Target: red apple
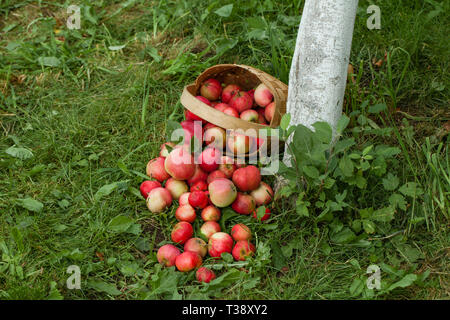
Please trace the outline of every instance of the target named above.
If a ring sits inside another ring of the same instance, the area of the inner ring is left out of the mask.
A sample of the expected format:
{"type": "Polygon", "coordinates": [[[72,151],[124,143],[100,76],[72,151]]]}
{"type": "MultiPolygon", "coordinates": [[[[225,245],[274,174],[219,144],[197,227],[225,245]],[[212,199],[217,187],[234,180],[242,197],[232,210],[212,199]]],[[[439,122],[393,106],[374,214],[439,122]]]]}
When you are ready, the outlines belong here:
{"type": "Polygon", "coordinates": [[[187,193],[183,193],[179,198],[178,201],[180,206],[184,205],[189,204],[188,199],[188,198],[190,194],[190,192],[185,192],[187,193]]]}
{"type": "Polygon", "coordinates": [[[254,197],[257,206],[265,205],[269,204],[272,200],[274,195],[274,193],[272,189],[267,183],[263,182],[261,182],[259,187],[251,192],[250,194],[254,197]]]}
{"type": "Polygon", "coordinates": [[[195,167],[195,171],[193,176],[187,180],[188,184],[191,186],[197,182],[200,181],[206,181],[208,174],[201,169],[199,165],[196,165],[195,167]]]}
{"type": "Polygon", "coordinates": [[[215,221],[206,221],[200,228],[200,233],[205,239],[209,239],[213,234],[221,231],[220,225],[215,221]]]}
{"type": "Polygon", "coordinates": [[[170,193],[167,189],[160,187],[158,187],[149,192],[146,202],[148,209],[153,213],[159,213],[163,211],[172,204],[172,197],[170,193]]]}
{"type": "Polygon", "coordinates": [[[159,263],[165,265],[166,267],[170,267],[175,265],[176,258],[181,254],[180,250],[175,246],[170,244],[166,244],[159,248],[158,252],[157,253],[157,259],[159,263]]]}
{"type": "Polygon", "coordinates": [[[215,105],[214,108],[219,111],[224,112],[225,109],[231,107],[226,103],[219,103],[215,105]]]}
{"type": "Polygon", "coordinates": [[[250,191],[254,190],[258,188],[261,182],[261,176],[260,172],[258,168],[252,165],[247,166],[242,168],[237,169],[233,174],[232,179],[233,182],[239,190],[244,191],[250,191]]]}
{"type": "Polygon", "coordinates": [[[256,249],[254,245],[248,241],[242,240],[236,243],[232,251],[232,254],[235,260],[240,261],[245,261],[247,257],[251,256],[255,253],[256,249]]]}
{"type": "Polygon", "coordinates": [[[206,191],[208,187],[207,184],[207,182],[203,181],[198,181],[191,185],[190,189],[191,193],[193,191],[206,191]]]}
{"type": "Polygon", "coordinates": [[[193,236],[193,228],[191,224],[185,221],[181,221],[175,225],[171,233],[171,237],[172,241],[176,243],[183,244],[193,236]]]}
{"type": "Polygon", "coordinates": [[[196,167],[193,156],[183,147],[178,147],[173,149],[165,159],[165,169],[174,179],[179,180],[186,180],[190,178],[194,175],[196,167]]]}
{"type": "Polygon", "coordinates": [[[189,251],[194,252],[200,255],[202,258],[206,256],[207,252],[207,245],[205,241],[199,238],[191,238],[185,243],[184,248],[184,252],[189,251]]]}
{"type": "Polygon", "coordinates": [[[188,187],[185,181],[181,180],[177,180],[173,178],[169,178],[166,182],[165,187],[170,193],[172,197],[174,200],[178,200],[180,196],[188,191],[188,187]]]}
{"type": "Polygon", "coordinates": [[[147,199],[149,192],[154,189],[158,187],[161,187],[161,183],[157,181],[149,180],[142,182],[142,184],[140,186],[140,192],[144,199],[147,199]]]}
{"type": "Polygon", "coordinates": [[[227,178],[226,174],[219,170],[215,170],[208,175],[207,182],[208,186],[213,180],[220,178],[227,178]]]}
{"type": "Polygon", "coordinates": [[[208,283],[216,278],[216,277],[215,273],[211,270],[205,267],[202,267],[198,269],[196,273],[196,277],[199,282],[203,282],[208,283]]]}
{"type": "Polygon", "coordinates": [[[210,256],[214,258],[220,258],[222,253],[226,252],[231,253],[233,245],[233,241],[232,237],[228,234],[224,232],[216,232],[210,236],[208,244],[208,251],[210,256]]]}
{"type": "Polygon", "coordinates": [[[258,112],[252,109],[251,109],[243,111],[240,115],[240,118],[243,120],[248,121],[254,123],[258,123],[259,116],[258,112]]]}
{"type": "Polygon", "coordinates": [[[201,85],[200,91],[201,95],[211,101],[217,100],[220,98],[222,91],[222,87],[219,81],[216,80],[211,78],[203,82],[202,87],[201,85]]]}
{"type": "Polygon", "coordinates": [[[224,113],[230,116],[234,117],[239,118],[239,114],[237,110],[231,107],[228,107],[224,109],[223,112],[224,113]]]}
{"type": "Polygon", "coordinates": [[[250,195],[239,192],[238,191],[236,199],[233,203],[232,206],[233,210],[240,214],[247,215],[248,215],[253,212],[256,206],[255,199],[250,195]]]}
{"type": "Polygon", "coordinates": [[[226,137],[226,133],[224,129],[216,126],[217,127],[212,127],[205,130],[204,133],[203,138],[206,145],[211,146],[212,146],[219,149],[217,150],[223,150],[225,145],[226,137]]]}
{"type": "Polygon", "coordinates": [[[269,124],[272,120],[274,115],[275,109],[275,102],[273,102],[266,106],[265,110],[265,114],[264,114],[267,121],[269,124]]]}
{"type": "Polygon", "coordinates": [[[203,261],[200,255],[194,252],[188,251],[182,253],[176,258],[175,263],[177,269],[182,272],[187,272],[199,267],[200,267],[203,261]]]}
{"type": "Polygon", "coordinates": [[[237,192],[235,185],[230,180],[223,178],[218,178],[211,182],[208,187],[210,197],[211,201],[215,206],[220,207],[226,207],[232,204],[236,198],[237,192]]]}
{"type": "Polygon", "coordinates": [[[208,221],[219,221],[221,216],[221,213],[219,209],[213,205],[209,205],[203,209],[201,213],[201,217],[205,222],[208,221]]]}
{"type": "Polygon", "coordinates": [[[169,153],[167,146],[172,149],[175,147],[175,143],[171,142],[164,142],[160,147],[160,157],[164,157],[165,159],[169,153]]]}
{"type": "Polygon", "coordinates": [[[146,168],[146,173],[148,176],[157,180],[160,182],[162,182],[167,179],[171,177],[170,176],[166,171],[164,165],[165,161],[165,157],[159,157],[149,161],[146,168]]]}
{"type": "Polygon", "coordinates": [[[231,100],[232,96],[234,95],[242,89],[237,85],[235,84],[228,84],[222,91],[222,102],[227,103],[231,100]]]}
{"type": "Polygon", "coordinates": [[[248,153],[255,148],[255,139],[252,137],[246,136],[242,134],[235,132],[233,132],[227,136],[227,144],[228,150],[234,154],[235,155],[242,156],[248,153]]]}
{"type": "Polygon", "coordinates": [[[180,124],[184,131],[184,144],[189,146],[191,142],[191,138],[195,136],[200,146],[202,143],[202,136],[203,130],[201,122],[197,120],[194,121],[190,120],[185,120],[187,121],[182,121],[180,124]]]}
{"type": "Polygon", "coordinates": [[[209,106],[211,106],[211,102],[209,101],[210,100],[202,96],[196,96],[196,98],[209,106]]]}
{"type": "Polygon", "coordinates": [[[231,235],[235,241],[245,241],[250,240],[252,236],[251,233],[250,229],[245,225],[241,223],[233,226],[231,231],[231,235]]]}
{"type": "Polygon", "coordinates": [[[242,113],[244,111],[252,108],[253,103],[253,99],[251,97],[247,92],[244,91],[240,91],[233,95],[230,101],[229,102],[230,107],[235,108],[238,113],[242,113]]]}
{"type": "Polygon", "coordinates": [[[200,209],[201,209],[205,208],[208,204],[208,198],[204,191],[191,191],[188,200],[190,205],[195,208],[200,209]]]}
{"type": "Polygon", "coordinates": [[[273,99],[273,95],[265,84],[262,83],[256,87],[254,94],[254,98],[257,105],[261,107],[265,107],[270,103],[271,103],[273,99]]]}
{"type": "Polygon", "coordinates": [[[175,213],[175,216],[178,221],[183,221],[187,222],[192,223],[194,222],[196,218],[196,214],[195,210],[191,205],[187,204],[188,205],[183,205],[178,207],[175,213]]]}
{"type": "Polygon", "coordinates": [[[217,169],[219,166],[220,161],[222,154],[220,150],[216,148],[212,147],[207,147],[199,156],[197,160],[202,170],[206,172],[211,172],[217,169]]]}
{"type": "Polygon", "coordinates": [[[232,158],[228,156],[222,156],[219,166],[219,168],[218,170],[222,171],[226,176],[226,178],[230,178],[233,176],[232,175],[237,168],[232,158]]]}

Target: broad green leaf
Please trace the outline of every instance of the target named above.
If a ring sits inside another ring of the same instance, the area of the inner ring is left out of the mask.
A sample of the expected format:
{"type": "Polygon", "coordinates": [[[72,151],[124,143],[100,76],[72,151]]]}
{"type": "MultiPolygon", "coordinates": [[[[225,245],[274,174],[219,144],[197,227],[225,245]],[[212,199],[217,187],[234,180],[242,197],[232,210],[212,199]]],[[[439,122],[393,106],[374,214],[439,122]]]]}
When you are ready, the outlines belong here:
{"type": "Polygon", "coordinates": [[[57,284],[55,281],[51,281],[50,284],[50,292],[48,296],[47,295],[47,300],[63,300],[64,298],[58,290],[57,288],[57,284]]]}
{"type": "Polygon", "coordinates": [[[372,213],[371,218],[373,220],[381,222],[390,222],[394,217],[395,210],[393,207],[389,206],[388,207],[382,208],[377,210],[372,213]]]}
{"type": "Polygon", "coordinates": [[[406,202],[404,197],[396,192],[389,197],[389,202],[394,208],[398,208],[397,207],[403,210],[407,210],[406,209],[407,202],[406,202]]]}
{"type": "Polygon", "coordinates": [[[324,143],[328,144],[331,142],[332,136],[332,129],[330,125],[326,122],[316,122],[312,125],[315,129],[315,135],[318,139],[320,141],[324,143]]]}
{"type": "Polygon", "coordinates": [[[109,222],[108,227],[109,230],[117,232],[124,232],[135,222],[130,217],[119,215],[114,218],[109,222]]]}
{"type": "Polygon", "coordinates": [[[354,168],[354,165],[352,161],[349,157],[349,156],[345,154],[341,159],[339,162],[339,167],[344,175],[348,177],[352,176],[354,168]]]}
{"type": "Polygon", "coordinates": [[[9,155],[13,157],[18,158],[22,160],[25,160],[33,157],[33,153],[29,150],[25,148],[12,146],[5,150],[5,152],[9,155]]]}
{"type": "Polygon", "coordinates": [[[355,140],[354,138],[350,138],[348,139],[337,141],[334,147],[334,153],[337,154],[343,151],[345,151],[352,146],[355,145],[355,140]]]}
{"type": "Polygon", "coordinates": [[[338,121],[337,126],[337,130],[338,134],[342,134],[348,125],[350,120],[350,118],[344,114],[343,114],[339,120],[338,121]]]}
{"type": "Polygon", "coordinates": [[[288,113],[286,113],[282,118],[280,123],[280,127],[284,130],[286,130],[288,127],[291,119],[291,115],[288,113]]]}
{"type": "Polygon", "coordinates": [[[122,181],[119,181],[108,184],[103,186],[98,190],[94,196],[94,200],[97,201],[101,199],[101,198],[110,194],[115,190],[119,188],[120,189],[127,189],[128,187],[127,182],[130,180],[126,180],[122,181]]]}
{"type": "Polygon", "coordinates": [[[423,194],[423,190],[417,183],[413,182],[408,182],[399,188],[399,191],[406,196],[415,197],[415,196],[419,196],[423,194]]]}
{"type": "Polygon", "coordinates": [[[383,111],[387,110],[387,108],[386,104],[382,103],[384,104],[377,104],[369,107],[368,110],[369,113],[379,113],[383,111]]]}
{"type": "Polygon", "coordinates": [[[157,62],[159,62],[163,59],[162,58],[159,54],[156,48],[152,47],[148,48],[147,48],[146,52],[157,62]]]}
{"type": "Polygon", "coordinates": [[[386,190],[390,191],[394,190],[398,187],[399,183],[399,178],[395,175],[389,172],[387,176],[385,176],[387,177],[382,179],[383,185],[385,189],[386,190]]]}
{"type": "Polygon", "coordinates": [[[219,40],[217,44],[216,55],[219,56],[220,56],[229,50],[233,48],[237,45],[238,41],[238,39],[228,39],[224,38],[224,39],[219,40]]]}
{"type": "Polygon", "coordinates": [[[344,227],[342,230],[334,234],[330,237],[331,241],[335,243],[342,244],[349,243],[355,240],[356,236],[353,231],[349,228],[348,227],[344,227]]]}
{"type": "Polygon", "coordinates": [[[41,202],[31,198],[25,198],[23,199],[17,199],[16,202],[19,205],[28,210],[35,212],[39,212],[43,209],[43,205],[41,202]]]}
{"type": "Polygon", "coordinates": [[[286,266],[287,262],[285,256],[284,256],[279,244],[275,241],[271,241],[271,251],[272,249],[274,267],[279,270],[285,266],[286,266]]]}
{"type": "Polygon", "coordinates": [[[222,17],[229,17],[231,15],[233,8],[233,4],[228,4],[230,5],[226,5],[220,8],[213,12],[216,14],[222,17]]]}
{"type": "Polygon", "coordinates": [[[99,292],[104,292],[108,294],[116,296],[121,294],[123,293],[119,291],[114,284],[112,284],[102,281],[98,281],[88,280],[87,285],[89,287],[99,292]]]}
{"type": "Polygon", "coordinates": [[[373,234],[375,231],[375,223],[370,220],[365,219],[363,220],[362,220],[364,231],[369,234],[373,234]]]}
{"type": "Polygon", "coordinates": [[[405,288],[413,284],[417,279],[417,275],[413,274],[409,274],[405,276],[401,279],[401,280],[394,283],[387,289],[387,291],[391,291],[399,287],[405,288]]]}
{"type": "Polygon", "coordinates": [[[316,167],[312,166],[305,166],[304,168],[303,166],[303,171],[307,176],[311,178],[316,179],[319,177],[320,173],[319,171],[316,167]]]}

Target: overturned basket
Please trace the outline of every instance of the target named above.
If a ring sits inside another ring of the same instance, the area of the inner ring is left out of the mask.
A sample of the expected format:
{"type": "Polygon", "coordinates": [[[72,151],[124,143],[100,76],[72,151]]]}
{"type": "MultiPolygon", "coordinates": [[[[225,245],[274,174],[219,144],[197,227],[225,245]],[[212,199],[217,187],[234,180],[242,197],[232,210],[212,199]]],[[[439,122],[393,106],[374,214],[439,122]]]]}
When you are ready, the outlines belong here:
{"type": "Polygon", "coordinates": [[[263,82],[273,94],[276,107],[274,114],[269,126],[275,128],[280,124],[281,118],[286,113],[286,105],[288,90],[288,86],[279,80],[268,74],[258,69],[246,65],[226,64],[220,64],[207,69],[196,79],[195,83],[189,85],[185,87],[181,96],[180,101],[183,106],[190,111],[205,120],[217,126],[227,129],[234,130],[241,129],[243,130],[254,129],[257,135],[259,129],[267,128],[267,126],[250,122],[224,114],[224,113],[211,107],[195,98],[199,94],[202,83],[209,78],[214,78],[226,85],[231,84],[236,84],[246,91],[253,89],[263,82]]]}

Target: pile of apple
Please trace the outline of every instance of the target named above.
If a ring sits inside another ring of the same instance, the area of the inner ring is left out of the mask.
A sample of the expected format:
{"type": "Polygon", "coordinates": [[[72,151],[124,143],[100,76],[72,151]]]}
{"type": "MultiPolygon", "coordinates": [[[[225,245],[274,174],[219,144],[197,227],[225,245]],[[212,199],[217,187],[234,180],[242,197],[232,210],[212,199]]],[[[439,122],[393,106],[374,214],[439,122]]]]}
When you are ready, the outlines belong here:
{"type": "MultiPolygon", "coordinates": [[[[230,253],[235,260],[242,261],[255,253],[255,246],[250,242],[252,237],[250,229],[244,224],[233,225],[229,234],[220,228],[221,209],[230,207],[238,214],[249,215],[257,219],[257,210],[259,206],[266,206],[271,202],[274,194],[272,188],[261,180],[260,168],[236,162],[232,157],[222,154],[223,148],[227,142],[235,154],[248,152],[251,139],[243,135],[225,135],[225,130],[204,121],[186,109],[186,120],[181,122],[185,139],[179,146],[169,141],[161,145],[159,157],[149,161],[146,168],[146,173],[152,180],[144,181],[140,187],[140,192],[145,199],[148,209],[153,213],[160,213],[172,205],[173,201],[179,202],[174,216],[179,222],[172,228],[171,239],[174,244],[163,245],[158,251],[157,258],[160,263],[168,267],[175,266],[179,271],[186,272],[198,268],[196,275],[198,281],[208,282],[215,278],[214,272],[206,267],[199,268],[207,254],[215,259],[220,259],[223,252],[230,253]],[[203,149],[196,157],[189,146],[193,136],[202,142],[203,149]],[[192,224],[197,219],[202,219],[202,226],[195,232],[192,224]],[[201,120],[201,129],[195,127],[201,120]],[[183,254],[178,246],[183,247],[183,254]]],[[[268,110],[273,104],[273,96],[264,85],[260,85],[253,91],[241,91],[238,85],[230,84],[223,89],[216,79],[207,79],[200,88],[202,96],[196,97],[208,104],[221,97],[222,101],[214,105],[216,109],[223,108],[223,112],[229,114],[233,113],[245,120],[256,119],[259,123],[266,124],[266,120],[270,122],[273,112],[268,110]],[[252,108],[254,104],[265,107],[264,117],[252,108]]],[[[270,209],[266,208],[265,214],[259,221],[266,221],[270,216],[270,209]]]]}
{"type": "MultiPolygon", "coordinates": [[[[248,121],[265,125],[270,124],[275,111],[275,103],[273,100],[273,95],[266,85],[262,83],[255,88],[248,91],[242,90],[240,86],[236,84],[229,84],[223,87],[221,83],[216,79],[210,78],[204,82],[200,88],[200,96],[195,97],[208,105],[228,115],[248,121]]],[[[186,109],[185,114],[186,120],[196,120],[205,121],[186,109]]]]}

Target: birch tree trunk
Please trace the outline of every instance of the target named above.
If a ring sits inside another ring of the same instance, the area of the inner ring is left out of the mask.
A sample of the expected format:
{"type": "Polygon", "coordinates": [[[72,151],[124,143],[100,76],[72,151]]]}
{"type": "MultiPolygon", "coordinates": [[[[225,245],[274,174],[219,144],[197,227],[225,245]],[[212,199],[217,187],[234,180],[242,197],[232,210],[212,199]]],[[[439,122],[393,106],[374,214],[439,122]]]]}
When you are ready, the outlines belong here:
{"type": "Polygon", "coordinates": [[[342,113],[342,107],[345,90],[351,45],[358,0],[306,0],[297,37],[295,50],[290,70],[287,106],[287,112],[291,114],[291,124],[302,124],[309,127],[316,121],[327,121],[332,127],[334,133],[338,121],[342,113]]]}

